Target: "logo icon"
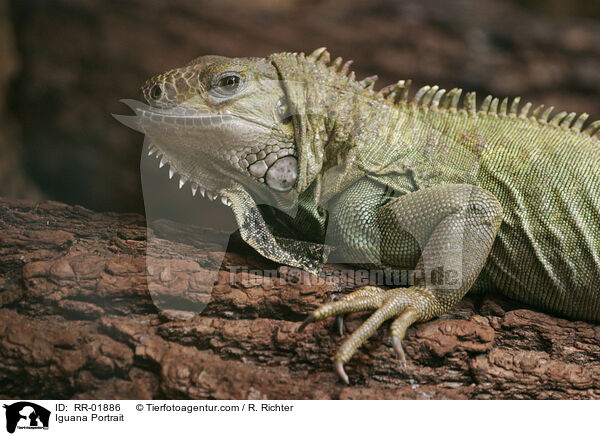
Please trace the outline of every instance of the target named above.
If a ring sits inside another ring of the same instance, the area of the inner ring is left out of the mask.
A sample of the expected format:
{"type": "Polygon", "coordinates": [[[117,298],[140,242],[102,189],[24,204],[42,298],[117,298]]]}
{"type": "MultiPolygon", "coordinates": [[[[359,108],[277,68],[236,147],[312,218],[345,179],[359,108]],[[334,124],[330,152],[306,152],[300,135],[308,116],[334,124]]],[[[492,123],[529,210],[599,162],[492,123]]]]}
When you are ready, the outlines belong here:
{"type": "Polygon", "coordinates": [[[48,429],[50,416],[51,412],[45,408],[34,403],[25,401],[21,401],[8,405],[4,405],[6,417],[6,428],[9,433],[14,433],[16,429],[48,429]]]}

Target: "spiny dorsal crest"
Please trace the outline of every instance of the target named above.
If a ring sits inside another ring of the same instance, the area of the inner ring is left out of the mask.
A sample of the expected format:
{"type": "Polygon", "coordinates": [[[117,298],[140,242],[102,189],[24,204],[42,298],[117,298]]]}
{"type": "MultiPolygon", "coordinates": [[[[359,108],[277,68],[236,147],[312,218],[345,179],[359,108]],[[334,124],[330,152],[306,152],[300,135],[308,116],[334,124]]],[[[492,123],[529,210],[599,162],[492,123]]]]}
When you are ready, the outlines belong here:
{"type": "MultiPolygon", "coordinates": [[[[486,96],[478,110],[475,92],[467,92],[461,106],[460,101],[463,90],[456,87],[448,91],[437,86],[424,86],[418,90],[412,100],[409,99],[411,80],[401,80],[394,84],[387,86],[376,92],[373,90],[378,76],[374,75],[357,82],[364,88],[373,92],[373,96],[380,97],[392,103],[411,104],[418,107],[456,111],[462,110],[472,115],[479,114],[502,117],[528,119],[532,121],[557,127],[600,139],[600,120],[589,123],[584,130],[584,125],[590,114],[584,113],[578,116],[575,112],[560,112],[550,118],[554,107],[537,106],[530,114],[532,103],[528,102],[519,108],[521,97],[515,97],[509,105],[509,98],[499,99],[490,95],[486,96]]],[[[344,62],[342,58],[338,56],[332,63],[330,54],[325,47],[320,47],[308,55],[306,59],[322,64],[336,73],[346,77],[351,81],[355,81],[355,73],[349,70],[352,61],[344,62]]],[[[304,53],[299,53],[300,58],[305,58],[304,53]]]]}
{"type": "MultiPolygon", "coordinates": [[[[373,91],[375,96],[389,97],[392,92],[392,88],[388,87],[377,92],[374,91],[375,84],[378,79],[377,75],[370,76],[356,82],[355,72],[349,70],[353,62],[352,60],[344,62],[342,58],[338,57],[331,63],[331,56],[325,47],[321,47],[306,56],[302,52],[298,56],[301,58],[305,58],[313,62],[321,64],[341,76],[347,77],[349,81],[354,81],[367,90],[373,91]]],[[[407,82],[401,81],[394,86],[399,86],[399,89],[404,87],[405,91],[399,93],[402,96],[407,97],[408,93],[408,89],[410,85],[410,81],[407,82]]],[[[398,90],[396,90],[391,97],[395,97],[398,94],[398,90]]]]}
{"type": "MultiPolygon", "coordinates": [[[[355,81],[355,75],[354,71],[350,71],[350,67],[354,61],[351,60],[344,62],[342,58],[338,56],[332,63],[330,54],[325,47],[320,47],[308,55],[306,59],[323,65],[341,76],[347,77],[349,81],[355,81]]],[[[364,88],[373,90],[377,76],[370,76],[359,82],[364,88]]],[[[300,58],[304,57],[304,53],[300,53],[300,58]]]]}
{"type": "Polygon", "coordinates": [[[396,83],[385,87],[380,90],[379,93],[382,97],[391,102],[397,102],[402,101],[407,102],[410,89],[412,82],[411,80],[401,80],[396,83]]]}
{"type": "Polygon", "coordinates": [[[546,108],[544,104],[538,106],[530,113],[532,106],[531,101],[520,107],[520,97],[515,97],[509,107],[509,98],[500,99],[490,95],[486,96],[478,110],[476,100],[476,92],[467,93],[460,109],[459,102],[462,89],[455,88],[447,92],[437,86],[424,86],[418,90],[415,96],[410,103],[418,107],[447,109],[453,111],[461,109],[470,114],[479,114],[503,117],[527,119],[540,123],[554,126],[591,136],[600,138],[600,120],[590,123],[583,131],[582,129],[589,116],[586,112],[578,116],[575,112],[568,113],[563,111],[556,114],[550,119],[554,106],[546,108]]]}

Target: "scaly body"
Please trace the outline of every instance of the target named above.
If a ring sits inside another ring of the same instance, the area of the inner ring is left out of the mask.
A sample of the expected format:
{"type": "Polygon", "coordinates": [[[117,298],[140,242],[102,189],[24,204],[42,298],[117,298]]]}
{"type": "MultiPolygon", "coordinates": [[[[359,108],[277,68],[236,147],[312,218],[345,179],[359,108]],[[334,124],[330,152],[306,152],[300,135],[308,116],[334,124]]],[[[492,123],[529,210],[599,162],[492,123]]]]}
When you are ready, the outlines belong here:
{"type": "Polygon", "coordinates": [[[132,105],[138,116],[123,122],[147,134],[151,149],[181,177],[181,185],[189,182],[194,193],[200,189],[222,197],[233,209],[243,238],[265,257],[316,273],[330,245],[335,247],[335,261],[413,271],[414,281],[404,288],[365,287],[315,310],[303,324],[329,316],[367,310],[374,314],[343,343],[335,357],[335,370],[347,382],[343,366],[358,347],[384,322],[390,319],[394,349],[403,360],[401,341],[411,323],[428,320],[445,312],[470,291],[494,291],[565,317],[600,322],[600,159],[599,122],[586,123],[587,115],[556,113],[512,100],[488,97],[478,106],[473,92],[462,97],[459,89],[421,88],[412,99],[408,97],[409,83],[402,81],[375,92],[373,77],[358,82],[340,57],[332,62],[325,48],[309,54],[281,53],[266,58],[230,59],[209,55],[149,80],[143,90],[150,106],[132,105]]]}

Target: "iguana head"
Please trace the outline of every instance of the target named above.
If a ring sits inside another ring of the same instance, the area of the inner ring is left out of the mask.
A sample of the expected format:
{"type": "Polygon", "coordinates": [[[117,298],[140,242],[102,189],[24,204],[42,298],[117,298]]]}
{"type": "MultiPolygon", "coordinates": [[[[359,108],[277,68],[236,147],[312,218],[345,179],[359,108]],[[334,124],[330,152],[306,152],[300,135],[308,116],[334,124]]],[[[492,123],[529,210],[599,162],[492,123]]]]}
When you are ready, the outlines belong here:
{"type": "Polygon", "coordinates": [[[182,67],[165,72],[148,80],[142,89],[147,105],[130,100],[124,100],[137,114],[133,117],[114,115],[117,119],[128,126],[145,134],[150,154],[157,154],[160,166],[168,164],[170,176],[180,175],[180,187],[189,184],[194,195],[198,190],[212,198],[219,196],[232,208],[244,239],[265,256],[279,262],[314,270],[314,260],[297,249],[294,253],[282,247],[273,233],[271,223],[265,223],[257,204],[264,203],[292,214],[300,194],[315,195],[308,203],[317,202],[320,189],[306,189],[320,177],[328,143],[344,142],[345,135],[339,133],[361,131],[348,121],[354,117],[347,102],[356,100],[356,95],[364,91],[364,84],[354,81],[354,73],[348,74],[349,61],[343,64],[339,58],[330,64],[329,52],[322,48],[306,56],[302,53],[278,53],[265,58],[229,58],[218,56],[202,56],[182,67]]]}
{"type": "Polygon", "coordinates": [[[169,163],[171,174],[178,174],[181,179],[180,186],[188,182],[194,192],[198,189],[210,197],[225,196],[225,191],[237,183],[261,196],[284,195],[293,189],[297,174],[297,160],[292,122],[287,110],[286,98],[274,66],[263,58],[229,58],[217,56],[202,56],[182,67],[165,72],[148,80],[141,90],[149,106],[137,107],[139,128],[145,133],[151,152],[156,152],[163,165],[169,163]]]}

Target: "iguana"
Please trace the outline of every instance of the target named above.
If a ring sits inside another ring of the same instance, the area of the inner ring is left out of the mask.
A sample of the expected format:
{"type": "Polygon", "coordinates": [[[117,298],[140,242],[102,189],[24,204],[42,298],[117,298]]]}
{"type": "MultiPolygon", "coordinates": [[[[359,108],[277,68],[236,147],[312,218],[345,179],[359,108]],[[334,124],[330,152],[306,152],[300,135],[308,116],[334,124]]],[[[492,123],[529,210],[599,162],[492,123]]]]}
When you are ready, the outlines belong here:
{"type": "Polygon", "coordinates": [[[409,325],[444,314],[469,291],[493,291],[569,318],[598,322],[600,318],[600,121],[586,123],[588,115],[562,112],[550,116],[554,108],[520,103],[520,99],[486,97],[479,106],[472,91],[461,100],[461,90],[424,86],[409,98],[409,80],[374,90],[375,76],[358,81],[341,57],[332,61],[325,47],[310,53],[277,53],[264,58],[199,57],[188,64],[148,79],[142,90],[148,105],[129,102],[137,116],[117,118],[146,135],[149,154],[156,153],[161,165],[170,164],[170,176],[180,174],[180,187],[189,183],[193,194],[198,190],[231,206],[244,240],[266,258],[317,273],[331,246],[338,260],[354,264],[414,272],[411,286],[386,289],[374,285],[361,288],[313,311],[302,326],[325,317],[372,310],[370,317],[345,340],[334,357],[334,370],[348,384],[343,366],[358,348],[387,320],[391,320],[392,344],[399,358],[405,362],[401,342],[409,325]]]}

